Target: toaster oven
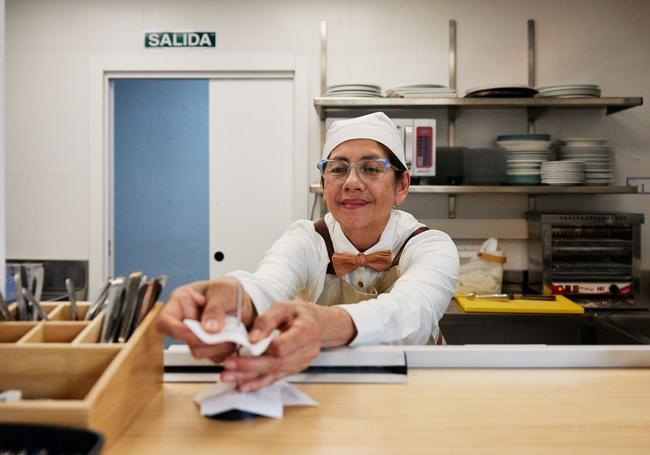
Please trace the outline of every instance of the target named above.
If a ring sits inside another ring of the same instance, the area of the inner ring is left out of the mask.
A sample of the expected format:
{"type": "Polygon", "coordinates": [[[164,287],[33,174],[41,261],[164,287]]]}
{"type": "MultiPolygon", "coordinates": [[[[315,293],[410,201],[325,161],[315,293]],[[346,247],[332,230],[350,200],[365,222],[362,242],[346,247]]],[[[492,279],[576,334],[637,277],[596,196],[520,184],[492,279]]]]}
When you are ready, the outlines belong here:
{"type": "Polygon", "coordinates": [[[566,214],[528,213],[528,285],[532,290],[549,294],[559,294],[575,297],[615,298],[632,297],[639,292],[640,254],[640,228],[644,220],[643,214],[600,213],[584,214],[566,214]]]}

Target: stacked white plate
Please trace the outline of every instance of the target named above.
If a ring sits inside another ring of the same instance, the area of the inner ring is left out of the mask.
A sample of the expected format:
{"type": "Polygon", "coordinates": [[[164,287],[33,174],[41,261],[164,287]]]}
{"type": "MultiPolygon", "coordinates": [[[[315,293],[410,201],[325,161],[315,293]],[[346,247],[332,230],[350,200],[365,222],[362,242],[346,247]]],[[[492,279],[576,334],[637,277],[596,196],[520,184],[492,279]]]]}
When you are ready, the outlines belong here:
{"type": "Polygon", "coordinates": [[[536,184],[540,183],[540,168],[541,164],[551,159],[552,152],[550,149],[551,144],[550,135],[542,134],[537,135],[504,135],[497,138],[496,145],[505,149],[507,167],[508,183],[515,184],[536,184]]]}
{"type": "Polygon", "coordinates": [[[558,85],[542,87],[537,88],[539,92],[536,96],[542,98],[566,98],[597,97],[601,97],[601,91],[598,85],[590,84],[568,84],[566,85],[558,85]]]}
{"type": "Polygon", "coordinates": [[[386,97],[397,98],[448,98],[457,96],[456,90],[447,88],[446,86],[434,84],[414,84],[391,88],[386,93],[386,97]]]}
{"type": "Polygon", "coordinates": [[[605,139],[595,138],[570,138],[561,140],[563,144],[559,149],[558,154],[561,159],[575,160],[579,160],[585,163],[586,181],[585,183],[591,185],[606,185],[610,184],[613,176],[613,156],[612,149],[605,139]]]}
{"type": "Polygon", "coordinates": [[[556,185],[575,185],[584,184],[586,180],[585,171],[585,162],[574,160],[562,160],[558,161],[548,161],[541,164],[541,181],[543,184],[556,185]]]}
{"type": "Polygon", "coordinates": [[[325,96],[330,97],[383,97],[381,87],[373,84],[354,83],[350,84],[340,84],[328,86],[325,96]]]}

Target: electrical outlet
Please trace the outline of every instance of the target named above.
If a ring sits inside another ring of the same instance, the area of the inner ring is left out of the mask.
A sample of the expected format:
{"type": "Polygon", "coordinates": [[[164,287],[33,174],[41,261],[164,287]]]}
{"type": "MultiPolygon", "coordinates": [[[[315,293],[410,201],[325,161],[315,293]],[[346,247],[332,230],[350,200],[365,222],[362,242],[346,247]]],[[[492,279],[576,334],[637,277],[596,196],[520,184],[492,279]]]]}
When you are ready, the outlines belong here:
{"type": "Polygon", "coordinates": [[[650,177],[627,177],[626,182],[628,186],[634,186],[638,187],[638,192],[645,194],[650,194],[650,177]]]}

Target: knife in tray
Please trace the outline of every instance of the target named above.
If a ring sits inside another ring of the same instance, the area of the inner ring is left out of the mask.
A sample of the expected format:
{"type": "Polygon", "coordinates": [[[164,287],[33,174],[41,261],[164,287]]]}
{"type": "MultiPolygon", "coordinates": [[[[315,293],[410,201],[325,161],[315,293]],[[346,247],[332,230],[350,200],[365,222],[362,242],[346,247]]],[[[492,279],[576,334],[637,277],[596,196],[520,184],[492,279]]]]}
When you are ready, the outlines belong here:
{"type": "Polygon", "coordinates": [[[134,322],[133,322],[138,305],[138,300],[140,285],[143,278],[143,272],[132,272],[129,277],[126,289],[126,294],[124,307],[122,310],[120,327],[117,341],[121,343],[125,342],[128,338],[130,329],[134,322]]]}
{"type": "Polygon", "coordinates": [[[42,308],[39,301],[35,297],[29,289],[23,287],[22,292],[25,299],[30,302],[31,308],[32,306],[33,320],[36,321],[40,319],[47,321],[48,317],[42,308]]]}
{"type": "Polygon", "coordinates": [[[78,309],[75,296],[74,289],[74,284],[70,278],[66,278],[65,283],[70,305],[71,320],[76,321],[78,320],[78,309]]]}
{"type": "Polygon", "coordinates": [[[24,321],[28,320],[28,316],[27,307],[24,297],[22,293],[23,285],[21,277],[21,273],[17,272],[14,276],[15,293],[16,303],[16,320],[20,321],[24,321]]]}
{"type": "Polygon", "coordinates": [[[155,279],[152,279],[148,287],[144,297],[137,322],[133,330],[143,321],[147,314],[153,307],[160,296],[165,285],[167,280],[167,276],[163,275],[155,279]]]}
{"type": "Polygon", "coordinates": [[[135,306],[128,323],[128,326],[125,339],[120,339],[121,343],[128,341],[140,322],[140,315],[151,288],[155,280],[149,279],[145,276],[139,285],[137,298],[135,306]]]}
{"type": "Polygon", "coordinates": [[[112,343],[118,333],[122,310],[125,298],[125,281],[123,277],[119,277],[112,280],[108,293],[107,302],[107,310],[103,320],[100,338],[100,343],[112,343]]]}
{"type": "Polygon", "coordinates": [[[34,289],[33,294],[35,298],[40,303],[42,299],[42,294],[44,282],[44,269],[41,267],[39,267],[34,270],[34,289]]]}
{"type": "Polygon", "coordinates": [[[98,296],[88,309],[85,316],[84,320],[92,320],[102,311],[105,306],[107,300],[108,292],[112,281],[109,277],[100,290],[98,296]]]}

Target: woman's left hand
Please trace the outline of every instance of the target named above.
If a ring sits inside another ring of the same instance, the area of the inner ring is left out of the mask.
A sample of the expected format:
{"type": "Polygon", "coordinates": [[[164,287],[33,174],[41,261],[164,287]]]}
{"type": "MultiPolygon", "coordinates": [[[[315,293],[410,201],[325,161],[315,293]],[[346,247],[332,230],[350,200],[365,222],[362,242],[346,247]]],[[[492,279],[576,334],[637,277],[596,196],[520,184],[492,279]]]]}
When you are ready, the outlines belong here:
{"type": "Polygon", "coordinates": [[[259,389],[289,375],[300,372],[308,367],[312,359],[319,355],[321,332],[318,313],[314,304],[302,301],[276,302],[264,313],[256,318],[250,333],[250,342],[256,342],[271,334],[273,330],[277,329],[281,332],[271,343],[264,355],[256,357],[248,356],[229,356],[224,363],[224,370],[221,377],[224,382],[237,382],[239,391],[245,392],[259,389]]]}

